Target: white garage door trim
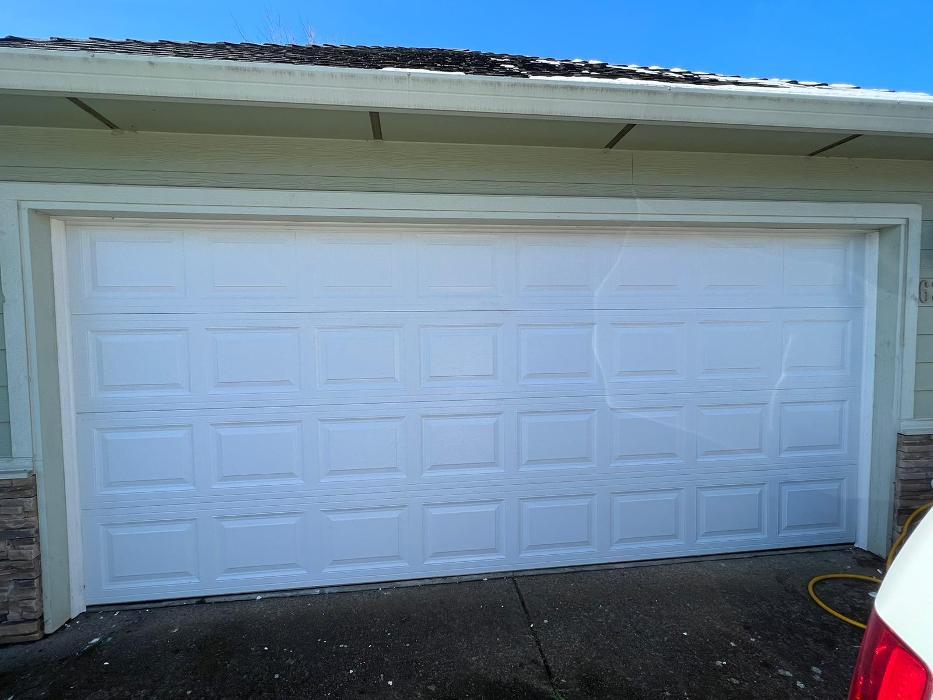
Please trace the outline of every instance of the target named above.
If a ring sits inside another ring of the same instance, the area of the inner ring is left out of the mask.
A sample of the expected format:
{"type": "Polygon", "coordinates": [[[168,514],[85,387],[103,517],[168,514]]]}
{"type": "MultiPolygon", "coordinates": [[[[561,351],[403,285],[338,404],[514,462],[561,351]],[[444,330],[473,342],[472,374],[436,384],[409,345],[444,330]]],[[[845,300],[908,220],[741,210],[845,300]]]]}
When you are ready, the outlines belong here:
{"type": "MultiPolygon", "coordinates": [[[[862,367],[861,377],[862,395],[862,403],[866,398],[871,396],[871,378],[873,369],[870,360],[874,353],[870,351],[874,346],[872,335],[874,325],[868,317],[874,307],[873,301],[874,297],[872,291],[874,287],[873,279],[875,270],[877,269],[876,260],[873,250],[872,240],[876,240],[876,236],[868,234],[868,245],[865,246],[865,264],[864,268],[866,273],[865,296],[866,303],[865,306],[866,315],[864,319],[864,325],[867,331],[861,336],[864,338],[863,353],[863,357],[860,358],[862,367]]],[[[56,247],[58,263],[56,267],[57,273],[60,273],[61,280],[64,281],[64,242],[64,228],[60,226],[56,226],[56,247]]],[[[860,485],[859,491],[864,490],[864,486],[867,482],[867,472],[870,450],[863,440],[862,446],[859,451],[860,463],[861,461],[860,470],[861,474],[858,478],[860,485]]],[[[505,229],[499,228],[487,228],[481,232],[489,233],[496,231],[506,231],[523,235],[533,235],[540,232],[540,228],[529,230],[523,230],[521,227],[511,226],[505,229]]],[[[438,240],[453,240],[449,237],[457,237],[458,233],[450,230],[449,224],[435,230],[439,231],[435,235],[446,237],[438,240]]],[[[566,503],[562,502],[564,506],[568,508],[576,506],[578,510],[581,508],[588,511],[594,507],[593,503],[585,503],[569,502],[574,499],[566,499],[566,503]]],[[[491,570],[515,568],[514,564],[496,566],[494,563],[487,562],[481,566],[476,570],[491,570]]],[[[63,351],[69,341],[70,335],[67,331],[62,332],[64,324],[60,324],[59,328],[60,332],[60,342],[59,349],[63,351]]],[[[70,384],[69,378],[72,376],[70,368],[65,367],[63,361],[62,374],[62,385],[70,384]]],[[[620,557],[625,559],[636,558],[640,556],[636,547],[625,551],[620,557]]],[[[483,494],[476,494],[470,499],[476,503],[487,503],[491,501],[493,492],[490,492],[485,500],[479,496],[483,494]]],[[[69,318],[69,309],[63,307],[58,308],[59,315],[59,319],[65,319],[69,318]]],[[[721,543],[717,543],[714,536],[709,545],[709,551],[715,551],[723,546],[721,543]]],[[[650,554],[642,555],[651,557],[663,555],[664,552],[663,547],[659,550],[652,550],[650,554]]],[[[575,229],[565,229],[566,235],[580,234],[581,228],[575,229]]],[[[864,425],[871,426],[871,416],[865,412],[862,414],[865,421],[864,425]]],[[[760,492],[752,493],[753,489],[749,488],[748,498],[761,498],[760,492]]],[[[568,563],[573,563],[574,559],[566,561],[562,560],[550,565],[555,566],[564,565],[568,563]]],[[[431,576],[431,573],[421,572],[414,573],[409,577],[426,576],[431,576]]],[[[385,234],[387,230],[393,228],[385,225],[379,225],[379,229],[381,233],[385,234]]],[[[475,234],[480,230],[477,226],[469,226],[468,231],[475,234]]],[[[352,234],[352,228],[363,232],[367,228],[351,227],[351,230],[344,232],[348,235],[352,234]]],[[[273,228],[277,231],[288,230],[287,226],[278,225],[273,228]]],[[[77,492],[77,485],[73,484],[69,490],[72,496],[77,492]]],[[[335,583],[340,582],[340,578],[332,578],[322,583],[335,583]]],[[[811,232],[811,235],[816,234],[824,236],[828,233],[825,229],[818,232],[811,232]]],[[[568,404],[568,410],[578,410],[579,406],[575,404],[568,404]]],[[[263,228],[263,225],[250,225],[250,230],[257,230],[263,228]]],[[[355,582],[354,574],[348,574],[346,580],[349,582],[355,582]]],[[[61,304],[65,304],[64,295],[56,295],[61,304]]],[[[522,566],[533,566],[533,559],[526,559],[527,563],[522,566]]],[[[792,538],[788,538],[787,544],[797,544],[798,542],[792,538]]],[[[591,233],[594,229],[587,227],[581,231],[591,233]]],[[[805,231],[794,234],[803,237],[807,235],[805,231]]],[[[551,488],[548,492],[556,497],[558,494],[551,488]]],[[[289,585],[288,580],[283,580],[282,585],[286,587],[289,585]]],[[[776,543],[770,543],[768,547],[781,546],[776,543]]],[[[303,225],[298,228],[308,229],[310,225],[303,225]]],[[[827,481],[827,487],[832,486],[832,480],[827,481]]],[[[870,435],[870,429],[869,432],[862,432],[862,436],[870,435]]],[[[682,235],[685,231],[678,231],[676,235],[682,235]]],[[[771,513],[769,517],[776,517],[777,513],[771,513]]],[[[524,514],[525,517],[530,517],[534,514],[524,514]]],[[[391,574],[387,573],[386,578],[392,578],[391,574]]],[[[69,353],[61,353],[64,355],[71,357],[69,353]]],[[[710,482],[708,486],[713,487],[713,482],[710,482]]],[[[543,307],[547,308],[549,304],[544,304],[543,307]]],[[[567,497],[574,495],[568,492],[567,497]]],[[[201,224],[201,228],[205,228],[205,224],[201,224]]],[[[479,323],[483,319],[479,319],[475,322],[479,323]]],[[[701,547],[695,551],[703,551],[701,547]]],[[[866,405],[871,405],[870,399],[866,405]]],[[[605,505],[599,509],[605,510],[605,505]]],[[[77,548],[72,550],[73,555],[77,548]]],[[[378,577],[371,579],[376,581],[378,577]]],[[[317,228],[312,225],[310,228],[317,228]]],[[[461,237],[464,232],[460,232],[461,237]]],[[[672,552],[676,553],[676,548],[672,552]]],[[[546,565],[543,561],[542,566],[546,565]]],[[[550,232],[555,229],[549,229],[550,232]]],[[[74,435],[69,437],[73,439],[74,435]]],[[[771,488],[776,487],[773,484],[771,488]]],[[[330,228],[334,228],[331,224],[330,228]]],[[[219,593],[224,591],[216,591],[219,593]]]]}

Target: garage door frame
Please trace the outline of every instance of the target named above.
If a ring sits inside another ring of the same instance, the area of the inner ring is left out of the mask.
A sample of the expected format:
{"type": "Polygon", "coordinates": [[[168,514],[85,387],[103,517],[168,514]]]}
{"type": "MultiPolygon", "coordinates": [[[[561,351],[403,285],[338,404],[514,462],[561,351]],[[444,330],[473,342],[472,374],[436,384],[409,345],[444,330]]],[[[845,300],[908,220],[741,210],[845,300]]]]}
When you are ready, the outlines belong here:
{"type": "Polygon", "coordinates": [[[494,225],[522,223],[574,225],[683,225],[727,228],[731,226],[878,231],[878,294],[866,308],[866,327],[875,327],[877,341],[866,345],[866,356],[875,355],[874,377],[863,385],[871,398],[871,449],[864,452],[859,488],[858,544],[880,552],[890,537],[891,489],[897,429],[900,421],[912,418],[917,302],[915,291],[919,276],[920,206],[889,204],[622,199],[610,198],[273,191],[120,186],[0,185],[0,229],[14,233],[0,238],[11,382],[11,405],[25,410],[13,427],[20,457],[33,457],[40,487],[40,530],[47,631],[84,610],[79,530],[76,526],[73,412],[71,399],[67,348],[61,345],[67,336],[53,318],[66,318],[65,295],[57,293],[65,274],[61,265],[65,219],[86,217],[220,219],[276,221],[453,222],[494,225]],[[26,337],[15,338],[17,320],[26,337]],[[18,311],[9,301],[24,301],[18,311]],[[877,309],[875,324],[868,321],[877,309]]]}

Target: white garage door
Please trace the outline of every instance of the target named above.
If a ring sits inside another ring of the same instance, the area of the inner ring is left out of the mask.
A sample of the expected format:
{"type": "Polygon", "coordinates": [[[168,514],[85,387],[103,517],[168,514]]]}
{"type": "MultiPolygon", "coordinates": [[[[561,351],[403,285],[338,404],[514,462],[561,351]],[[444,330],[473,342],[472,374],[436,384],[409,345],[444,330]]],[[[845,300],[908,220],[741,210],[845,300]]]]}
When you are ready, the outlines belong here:
{"type": "Polygon", "coordinates": [[[852,542],[859,436],[864,252],[859,234],[765,231],[482,229],[109,222],[69,227],[67,249],[86,595],[89,604],[846,542],[852,542]]]}

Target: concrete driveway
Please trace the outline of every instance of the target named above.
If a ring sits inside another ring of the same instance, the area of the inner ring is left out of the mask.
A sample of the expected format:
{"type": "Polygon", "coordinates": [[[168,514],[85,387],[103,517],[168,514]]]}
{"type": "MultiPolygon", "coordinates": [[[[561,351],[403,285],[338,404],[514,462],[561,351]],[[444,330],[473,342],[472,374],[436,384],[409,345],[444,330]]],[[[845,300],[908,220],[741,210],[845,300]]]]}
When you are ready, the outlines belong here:
{"type": "MultiPolygon", "coordinates": [[[[186,698],[275,697],[522,698],[659,697],[724,698],[845,698],[861,632],[829,617],[809,601],[804,585],[813,574],[835,571],[874,572],[880,563],[872,556],[854,550],[825,550],[761,556],[698,560],[646,566],[511,577],[432,585],[134,609],[116,609],[87,613],[43,641],[0,649],[0,697],[107,698],[175,697],[186,698]]],[[[825,595],[845,611],[865,618],[870,607],[869,587],[829,583],[825,595]]]]}

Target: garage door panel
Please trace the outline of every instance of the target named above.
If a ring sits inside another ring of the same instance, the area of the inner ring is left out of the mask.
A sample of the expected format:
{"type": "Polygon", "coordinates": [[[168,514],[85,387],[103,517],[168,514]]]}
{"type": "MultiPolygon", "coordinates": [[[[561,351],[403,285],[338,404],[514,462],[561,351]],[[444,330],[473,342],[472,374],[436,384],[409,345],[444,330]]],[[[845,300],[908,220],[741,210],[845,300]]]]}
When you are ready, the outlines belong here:
{"type": "Polygon", "coordinates": [[[847,497],[848,479],[843,477],[809,480],[792,480],[782,481],[779,485],[778,499],[779,515],[779,533],[781,537],[790,537],[808,534],[844,533],[850,521],[851,499],[847,497]]]}
{"type": "Polygon", "coordinates": [[[243,581],[284,576],[308,576],[313,568],[309,554],[310,550],[306,542],[309,532],[306,521],[306,513],[300,511],[258,514],[234,515],[215,517],[212,524],[215,530],[211,539],[216,546],[216,560],[211,562],[215,570],[207,572],[215,581],[243,581]]]}
{"type": "Polygon", "coordinates": [[[412,448],[410,421],[406,415],[382,415],[366,417],[359,414],[352,417],[324,416],[318,419],[316,435],[317,449],[315,455],[321,483],[371,483],[375,481],[390,479],[394,481],[405,479],[410,468],[409,452],[412,448]]]}
{"type": "Polygon", "coordinates": [[[79,351],[86,349],[87,361],[83,365],[88,371],[84,374],[93,392],[99,396],[132,399],[138,396],[186,395],[191,393],[190,341],[188,328],[171,327],[163,324],[158,327],[147,326],[89,330],[79,351]]]}
{"type": "Polygon", "coordinates": [[[696,262],[697,289],[703,295],[720,299],[720,304],[737,301],[739,297],[766,306],[780,301],[779,286],[782,265],[781,242],[761,236],[723,235],[711,235],[703,238],[696,248],[696,262]]]}
{"type": "Polygon", "coordinates": [[[860,454],[864,257],[861,234],[822,232],[533,228],[385,225],[90,222],[67,232],[79,479],[88,602],[97,603],[269,590],[853,541],[856,474],[860,454]]]}
{"type": "Polygon", "coordinates": [[[565,303],[569,299],[578,298],[585,303],[599,297],[603,291],[602,283],[611,269],[611,262],[617,254],[616,245],[611,238],[591,239],[582,245],[578,239],[567,237],[543,236],[525,236],[516,238],[515,245],[514,263],[518,297],[530,303],[546,303],[550,299],[565,303]]]}
{"type": "Polygon", "coordinates": [[[704,311],[526,312],[397,313],[225,315],[222,321],[203,314],[78,316],[73,329],[76,367],[78,411],[142,410],[185,407],[302,405],[429,400],[451,395],[490,398],[756,390],[857,386],[861,373],[860,310],[765,309],[704,311]]]}
{"type": "Polygon", "coordinates": [[[205,385],[210,395],[224,395],[244,393],[281,393],[288,394],[301,393],[303,388],[303,378],[309,370],[307,359],[302,357],[302,328],[298,325],[263,325],[255,324],[239,326],[231,324],[227,327],[207,327],[205,340],[209,347],[203,361],[201,382],[205,385]]]}
{"type": "Polygon", "coordinates": [[[459,324],[420,325],[420,374],[422,387],[467,388],[471,386],[487,386],[491,389],[503,387],[516,373],[514,353],[507,353],[504,321],[472,324],[467,322],[459,324]]]}
{"type": "Polygon", "coordinates": [[[172,425],[161,421],[155,423],[113,422],[94,429],[88,434],[82,436],[82,462],[94,466],[94,471],[82,472],[86,478],[82,490],[86,494],[109,495],[135,493],[196,492],[196,450],[193,424],[172,425]]]}
{"type": "Polygon", "coordinates": [[[315,586],[522,568],[595,563],[621,557],[628,559],[668,557],[727,549],[741,551],[805,544],[818,535],[821,542],[846,542],[855,534],[851,503],[855,495],[845,469],[821,469],[810,475],[763,475],[745,471],[703,479],[669,477],[653,484],[639,479],[626,486],[603,481],[583,481],[572,485],[532,484],[505,495],[495,487],[376,496],[345,497],[338,508],[329,498],[296,499],[288,503],[273,499],[208,505],[99,510],[85,513],[85,550],[101,565],[88,572],[88,602],[144,600],[172,595],[202,595],[299,586],[315,586]]]}
{"type": "Polygon", "coordinates": [[[726,544],[738,540],[765,540],[768,535],[768,519],[766,491],[768,485],[764,482],[733,485],[709,486],[698,488],[696,492],[697,508],[697,542],[726,544]]]}
{"type": "Polygon", "coordinates": [[[864,275],[864,247],[859,245],[856,237],[825,235],[819,236],[810,236],[803,238],[789,238],[783,241],[783,265],[782,288],[785,299],[797,306],[818,305],[818,300],[853,300],[858,304],[862,303],[857,298],[861,291],[864,275]]]}
{"type": "Polygon", "coordinates": [[[146,230],[120,226],[90,231],[72,231],[67,242],[70,269],[74,271],[70,278],[70,296],[78,306],[98,309],[118,308],[127,303],[143,307],[150,304],[183,303],[188,296],[186,265],[185,234],[180,231],[146,230]]]}
{"type": "Polygon", "coordinates": [[[207,299],[274,299],[280,301],[296,300],[300,298],[299,236],[294,231],[254,233],[247,230],[236,232],[210,231],[196,237],[186,235],[186,258],[187,274],[192,295],[207,299]]]}
{"type": "Polygon", "coordinates": [[[854,442],[854,423],[851,419],[851,402],[845,399],[814,398],[810,399],[783,402],[780,407],[780,456],[784,458],[822,456],[849,455],[851,446],[854,442]]]}
{"type": "Polygon", "coordinates": [[[694,316],[693,312],[664,310],[619,312],[607,314],[600,328],[599,365],[608,386],[617,391],[634,391],[641,392],[654,390],[668,392],[686,389],[690,385],[692,371],[689,349],[691,345],[694,316]]]}
{"type": "Polygon", "coordinates": [[[513,285],[507,266],[510,245],[502,237],[438,233],[417,236],[415,245],[417,289],[417,297],[422,300],[455,297],[477,302],[488,308],[495,308],[504,304],[513,285]]]}
{"type": "Polygon", "coordinates": [[[717,312],[697,311],[694,337],[696,342],[692,354],[695,364],[695,376],[701,387],[723,383],[776,386],[780,358],[776,350],[779,346],[778,330],[782,312],[763,313],[759,310],[726,311],[722,310],[717,312]]]}
{"type": "Polygon", "coordinates": [[[491,562],[508,560],[507,526],[504,521],[508,514],[508,506],[503,499],[470,501],[450,501],[425,504],[422,511],[421,537],[424,549],[424,564],[432,565],[461,564],[482,561],[491,562]]]}
{"type": "Polygon", "coordinates": [[[304,420],[261,421],[247,421],[212,423],[208,426],[210,444],[210,486],[215,489],[234,488],[253,488],[263,485],[275,485],[287,487],[302,486],[311,482],[304,444],[304,420]]]}
{"type": "Polygon", "coordinates": [[[779,387],[806,386],[837,386],[857,384],[860,379],[863,330],[861,311],[842,309],[795,309],[783,314],[781,334],[781,366],[779,387]]]}
{"type": "Polygon", "coordinates": [[[176,513],[171,515],[135,515],[86,517],[84,521],[84,546],[90,562],[95,562],[96,566],[86,567],[85,573],[89,598],[98,592],[108,597],[105,591],[120,591],[118,598],[132,599],[137,590],[188,588],[203,585],[204,580],[201,570],[203,557],[200,551],[199,518],[193,514],[176,513]]]}
{"type": "Polygon", "coordinates": [[[160,411],[82,415],[77,424],[82,500],[86,508],[152,501],[221,500],[244,494],[286,498],[299,495],[383,492],[424,487],[465,488],[494,484],[510,489],[532,482],[563,483],[589,478],[627,479],[678,474],[717,474],[752,468],[764,471],[856,464],[858,440],[858,395],[852,389],[644,396],[407,403],[364,405],[265,408],[260,415],[253,409],[200,409],[174,414],[170,423],[160,411]]]}
{"type": "Polygon", "coordinates": [[[510,446],[505,445],[510,426],[504,425],[508,419],[502,411],[492,412],[465,412],[420,414],[421,442],[422,450],[420,472],[427,478],[449,475],[460,475],[463,479],[482,474],[505,474],[510,446]]]}
{"type": "Polygon", "coordinates": [[[761,234],[639,231],[586,233],[579,230],[554,228],[547,234],[496,229],[463,233],[414,226],[367,228],[328,225],[282,226],[207,223],[181,226],[117,224],[70,227],[67,241],[71,282],[74,313],[285,310],[301,312],[338,311],[572,308],[585,309],[692,308],[854,307],[862,306],[863,254],[860,235],[783,232],[771,239],[761,234]]]}
{"type": "Polygon", "coordinates": [[[649,464],[677,468],[686,468],[695,458],[695,432],[692,428],[693,422],[693,412],[686,402],[662,401],[660,405],[651,405],[641,401],[639,405],[611,407],[608,415],[610,444],[609,467],[623,469],[646,468],[649,464]]]}

